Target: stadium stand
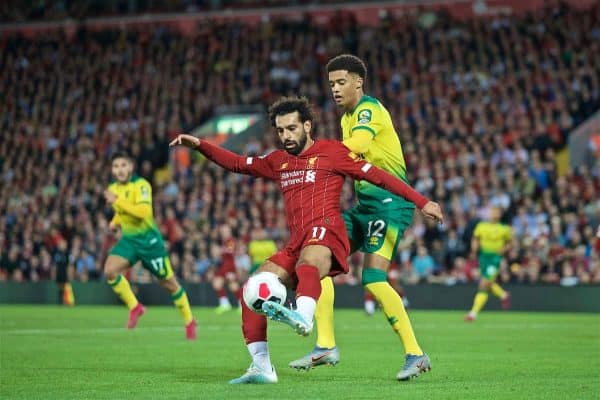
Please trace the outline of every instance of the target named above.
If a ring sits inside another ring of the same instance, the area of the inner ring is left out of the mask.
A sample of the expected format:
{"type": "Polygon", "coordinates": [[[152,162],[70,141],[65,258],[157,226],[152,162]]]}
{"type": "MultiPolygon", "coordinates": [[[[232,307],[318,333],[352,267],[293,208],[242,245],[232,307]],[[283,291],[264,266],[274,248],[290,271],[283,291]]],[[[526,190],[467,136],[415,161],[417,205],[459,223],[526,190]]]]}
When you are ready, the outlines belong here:
{"type": "MultiPolygon", "coordinates": [[[[9,36],[0,37],[1,183],[0,192],[0,280],[48,280],[53,274],[53,255],[64,238],[78,280],[100,280],[102,263],[114,239],[106,233],[111,210],[102,202],[102,191],[109,181],[109,156],[117,149],[128,149],[137,161],[138,172],[154,182],[155,217],[167,240],[177,274],[187,282],[208,280],[220,256],[222,224],[231,226],[242,249],[255,227],[264,227],[280,244],[287,236],[281,201],[275,184],[229,173],[205,162],[183,163],[169,160],[168,140],[178,133],[193,128],[209,118],[217,105],[267,104],[280,95],[294,93],[306,94],[318,109],[318,135],[335,139],[339,133],[339,116],[329,95],[323,67],[329,57],[347,51],[362,57],[369,67],[368,93],[380,99],[390,110],[402,141],[411,184],[443,205],[448,218],[444,227],[424,222],[418,216],[400,245],[398,260],[404,282],[428,281],[449,283],[476,280],[469,242],[474,225],[495,205],[505,210],[503,218],[516,232],[513,248],[501,273],[502,282],[542,282],[565,285],[600,283],[600,259],[593,245],[596,228],[600,223],[600,176],[598,163],[573,170],[560,163],[570,131],[600,108],[600,31],[598,24],[599,6],[584,12],[564,6],[546,8],[527,15],[458,21],[440,12],[431,26],[417,16],[384,16],[379,27],[357,29],[351,14],[339,13],[325,26],[304,21],[266,20],[257,26],[203,21],[195,37],[182,36],[161,25],[142,29],[87,31],[81,28],[72,39],[57,32],[35,37],[9,36]]],[[[267,132],[262,143],[247,143],[247,153],[263,154],[276,146],[273,134],[267,132]]],[[[346,208],[352,203],[351,183],[347,181],[343,202],[346,208]]],[[[131,280],[143,281],[150,278],[137,269],[131,280]]]]}

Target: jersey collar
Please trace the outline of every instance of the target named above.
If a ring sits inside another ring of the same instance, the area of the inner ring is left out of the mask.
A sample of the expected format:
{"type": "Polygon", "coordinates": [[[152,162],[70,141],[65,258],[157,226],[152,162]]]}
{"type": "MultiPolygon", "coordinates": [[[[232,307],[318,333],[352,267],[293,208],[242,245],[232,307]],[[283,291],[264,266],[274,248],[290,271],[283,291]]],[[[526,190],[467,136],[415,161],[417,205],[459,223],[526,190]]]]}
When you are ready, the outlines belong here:
{"type": "Polygon", "coordinates": [[[357,104],[354,108],[350,113],[346,113],[350,116],[354,114],[359,106],[363,103],[366,102],[371,99],[368,95],[364,94],[363,95],[357,104]]]}

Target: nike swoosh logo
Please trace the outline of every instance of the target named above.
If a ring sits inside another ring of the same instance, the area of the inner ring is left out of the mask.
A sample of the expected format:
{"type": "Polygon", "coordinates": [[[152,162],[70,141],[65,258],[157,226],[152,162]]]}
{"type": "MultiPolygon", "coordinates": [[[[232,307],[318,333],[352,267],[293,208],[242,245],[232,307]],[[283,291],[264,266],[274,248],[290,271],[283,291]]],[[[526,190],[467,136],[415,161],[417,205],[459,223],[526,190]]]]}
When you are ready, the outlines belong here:
{"type": "Polygon", "coordinates": [[[425,360],[421,360],[416,366],[417,366],[417,368],[421,369],[422,365],[423,367],[424,361],[425,360]]]}
{"type": "Polygon", "coordinates": [[[329,352],[326,353],[321,355],[317,357],[311,357],[311,361],[314,363],[315,362],[317,362],[328,356],[331,353],[329,352]]]}

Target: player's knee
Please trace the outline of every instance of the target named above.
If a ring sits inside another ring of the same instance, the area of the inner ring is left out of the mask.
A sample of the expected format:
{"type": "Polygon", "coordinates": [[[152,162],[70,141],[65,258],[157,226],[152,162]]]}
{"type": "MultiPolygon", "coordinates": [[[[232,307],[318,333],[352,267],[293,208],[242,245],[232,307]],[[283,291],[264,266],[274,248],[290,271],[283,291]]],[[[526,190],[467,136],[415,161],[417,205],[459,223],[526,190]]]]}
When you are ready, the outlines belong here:
{"type": "Polygon", "coordinates": [[[387,275],[386,271],[380,269],[372,268],[363,268],[362,273],[362,285],[365,286],[369,284],[380,282],[387,282],[387,275]]]}
{"type": "Polygon", "coordinates": [[[220,277],[215,277],[212,282],[212,285],[215,290],[219,290],[223,288],[224,284],[224,280],[220,277]]]}
{"type": "Polygon", "coordinates": [[[116,279],[119,275],[118,270],[115,266],[110,263],[106,263],[104,267],[104,274],[105,276],[108,281],[112,281],[116,279]]]}
{"type": "Polygon", "coordinates": [[[171,293],[175,293],[176,292],[180,289],[180,285],[174,277],[173,277],[169,279],[163,279],[159,280],[159,282],[165,289],[171,293]]]}
{"type": "Polygon", "coordinates": [[[490,281],[486,279],[482,279],[479,285],[479,289],[481,290],[485,290],[486,291],[490,289],[491,285],[491,281],[490,281]]]}

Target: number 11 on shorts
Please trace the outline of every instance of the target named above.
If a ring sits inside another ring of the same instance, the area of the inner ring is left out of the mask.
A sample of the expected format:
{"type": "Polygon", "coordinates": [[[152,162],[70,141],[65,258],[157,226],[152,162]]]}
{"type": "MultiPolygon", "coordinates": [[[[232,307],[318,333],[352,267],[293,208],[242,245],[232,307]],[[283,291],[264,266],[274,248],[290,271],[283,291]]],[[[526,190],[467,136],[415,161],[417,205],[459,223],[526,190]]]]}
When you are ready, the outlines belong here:
{"type": "Polygon", "coordinates": [[[312,238],[315,238],[319,240],[323,240],[326,233],[326,228],[322,227],[313,227],[312,236],[312,238]]]}

